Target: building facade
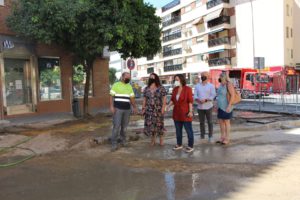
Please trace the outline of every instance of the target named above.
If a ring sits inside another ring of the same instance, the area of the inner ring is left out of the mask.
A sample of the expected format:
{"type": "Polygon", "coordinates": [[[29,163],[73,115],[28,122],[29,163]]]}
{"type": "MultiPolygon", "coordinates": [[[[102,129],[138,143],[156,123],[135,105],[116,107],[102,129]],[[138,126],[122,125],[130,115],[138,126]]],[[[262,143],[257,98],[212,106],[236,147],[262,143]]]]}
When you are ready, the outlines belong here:
{"type": "MultiPolygon", "coordinates": [[[[47,113],[68,112],[72,112],[72,106],[74,98],[78,98],[82,108],[83,88],[85,82],[83,70],[82,66],[73,66],[73,58],[71,54],[59,46],[39,44],[16,37],[14,33],[9,30],[5,23],[6,17],[9,15],[11,7],[10,0],[0,1],[0,90],[0,119],[4,119],[26,115],[35,115],[47,113]]],[[[92,71],[92,77],[89,103],[89,107],[91,111],[97,110],[103,108],[107,108],[109,103],[108,72],[108,59],[102,58],[98,58],[95,62],[92,71]]]]}
{"type": "Polygon", "coordinates": [[[300,37],[299,33],[300,25],[297,21],[300,15],[299,8],[299,0],[183,0],[175,0],[158,10],[156,14],[162,18],[162,43],[163,49],[161,53],[150,58],[143,58],[138,60],[138,76],[145,79],[152,72],[157,73],[165,83],[171,82],[173,74],[182,73],[186,74],[186,78],[190,81],[201,72],[213,69],[242,68],[254,68],[254,57],[264,57],[266,69],[270,69],[273,67],[297,66],[300,62],[299,55],[300,37]]]}

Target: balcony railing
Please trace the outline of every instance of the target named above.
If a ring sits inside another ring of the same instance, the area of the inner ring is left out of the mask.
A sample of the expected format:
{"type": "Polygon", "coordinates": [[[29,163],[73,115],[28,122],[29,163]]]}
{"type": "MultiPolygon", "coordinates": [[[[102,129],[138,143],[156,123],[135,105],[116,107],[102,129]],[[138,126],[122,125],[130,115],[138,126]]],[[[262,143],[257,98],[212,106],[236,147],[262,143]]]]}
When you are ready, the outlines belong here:
{"type": "Polygon", "coordinates": [[[209,40],[208,42],[208,46],[211,47],[212,47],[225,44],[230,44],[230,38],[228,37],[222,37],[224,38],[220,38],[209,40]]]}
{"type": "Polygon", "coordinates": [[[174,17],[169,20],[162,23],[162,26],[165,27],[175,23],[181,21],[181,16],[176,16],[174,17]]]}
{"type": "Polygon", "coordinates": [[[163,37],[163,42],[165,42],[173,40],[179,38],[181,38],[181,32],[179,32],[163,37]]]}
{"type": "Polygon", "coordinates": [[[215,19],[208,22],[207,24],[209,28],[216,26],[217,26],[224,23],[229,24],[230,24],[230,16],[223,16],[219,17],[215,19]]]}
{"type": "Polygon", "coordinates": [[[164,72],[174,71],[178,71],[183,69],[182,66],[182,64],[178,64],[174,65],[164,66],[164,72]]]}
{"type": "Polygon", "coordinates": [[[232,64],[231,63],[231,58],[227,57],[223,57],[225,58],[217,58],[208,60],[208,63],[210,67],[213,66],[228,65],[232,64]]]}
{"type": "Polygon", "coordinates": [[[168,50],[170,51],[164,51],[163,53],[163,57],[165,57],[181,54],[182,52],[182,48],[177,48],[179,49],[168,50]]]}
{"type": "Polygon", "coordinates": [[[214,7],[220,4],[225,3],[230,3],[230,0],[212,0],[206,3],[207,9],[213,8],[214,7]]]}

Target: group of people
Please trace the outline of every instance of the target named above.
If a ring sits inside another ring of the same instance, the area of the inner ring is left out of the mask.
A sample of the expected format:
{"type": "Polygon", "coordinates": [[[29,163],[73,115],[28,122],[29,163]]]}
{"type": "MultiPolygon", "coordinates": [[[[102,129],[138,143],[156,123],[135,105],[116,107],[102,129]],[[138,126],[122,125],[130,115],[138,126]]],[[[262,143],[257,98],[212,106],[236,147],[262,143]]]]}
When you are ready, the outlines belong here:
{"type": "MultiPolygon", "coordinates": [[[[144,90],[143,94],[142,113],[145,119],[144,126],[144,133],[152,138],[150,143],[152,146],[156,144],[156,138],[159,137],[159,145],[164,146],[164,135],[166,131],[164,125],[164,118],[165,112],[170,110],[173,106],[173,118],[176,131],[176,144],[172,150],[179,150],[183,149],[188,153],[194,151],[194,134],[192,126],[193,116],[194,111],[193,106],[195,101],[197,104],[197,108],[200,124],[200,135],[201,139],[205,139],[205,118],[208,125],[208,142],[215,142],[222,145],[228,145],[230,141],[229,137],[230,131],[230,120],[232,117],[234,87],[226,73],[221,73],[219,77],[219,88],[216,90],[214,85],[209,82],[209,72],[201,72],[201,81],[195,85],[194,95],[191,87],[187,86],[184,75],[178,74],[174,76],[174,88],[169,102],[167,103],[167,90],[162,86],[158,75],[154,73],[150,74],[147,87],[144,90]],[[213,141],[213,124],[212,115],[216,99],[218,109],[217,116],[219,121],[221,136],[219,140],[213,141]],[[187,134],[188,144],[184,149],[182,143],[183,131],[183,126],[187,134]]],[[[139,113],[134,98],[134,93],[130,84],[130,74],[126,72],[122,74],[121,81],[114,84],[111,89],[110,94],[110,108],[113,115],[113,127],[111,140],[112,142],[112,151],[117,150],[118,146],[117,138],[120,134],[121,145],[126,147],[126,129],[128,125],[132,106],[134,114],[139,113]]]]}

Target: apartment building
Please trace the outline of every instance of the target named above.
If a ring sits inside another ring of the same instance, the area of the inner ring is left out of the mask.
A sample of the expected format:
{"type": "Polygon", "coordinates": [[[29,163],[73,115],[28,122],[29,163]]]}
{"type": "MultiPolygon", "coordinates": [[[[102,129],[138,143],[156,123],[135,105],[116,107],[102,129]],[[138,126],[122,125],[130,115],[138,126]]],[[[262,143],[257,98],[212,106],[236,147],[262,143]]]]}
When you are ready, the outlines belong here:
{"type": "MultiPolygon", "coordinates": [[[[85,81],[83,74],[82,67],[78,66],[73,66],[73,58],[70,52],[65,51],[62,47],[55,45],[48,45],[40,44],[17,37],[6,25],[6,18],[10,13],[12,0],[0,0],[0,120],[15,117],[27,115],[36,115],[48,113],[72,112],[72,100],[77,97],[82,107],[83,92],[85,81]]],[[[102,58],[98,58],[94,64],[92,72],[89,105],[91,111],[103,108],[107,108],[109,104],[108,71],[108,59],[102,58]]]]}
{"type": "Polygon", "coordinates": [[[161,53],[152,57],[146,58],[142,58],[138,60],[138,76],[145,80],[151,72],[156,72],[162,79],[166,83],[171,82],[173,74],[184,73],[189,81],[192,81],[194,76],[198,76],[200,72],[212,69],[243,68],[254,68],[254,57],[264,57],[266,69],[270,70],[274,67],[297,66],[300,62],[299,55],[300,51],[299,34],[300,24],[295,19],[299,18],[299,0],[180,0],[174,0],[157,11],[157,15],[161,17],[162,21],[162,43],[163,49],[161,53]]]}

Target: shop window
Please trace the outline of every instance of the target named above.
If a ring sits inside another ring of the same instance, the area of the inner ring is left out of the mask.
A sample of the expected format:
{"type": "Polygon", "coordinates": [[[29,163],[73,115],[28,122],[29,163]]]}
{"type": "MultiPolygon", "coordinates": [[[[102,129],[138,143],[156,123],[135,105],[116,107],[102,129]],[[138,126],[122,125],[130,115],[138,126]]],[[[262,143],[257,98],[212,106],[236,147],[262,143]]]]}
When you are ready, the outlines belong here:
{"type": "MultiPolygon", "coordinates": [[[[73,96],[76,97],[83,97],[84,95],[84,91],[86,80],[86,73],[83,66],[81,65],[76,65],[78,66],[73,66],[73,79],[72,77],[73,83],[73,96]]],[[[90,75],[89,96],[93,96],[93,80],[92,78],[93,76],[92,69],[90,75]]]]}
{"type": "Polygon", "coordinates": [[[61,75],[61,71],[59,59],[57,58],[39,58],[38,60],[39,78],[40,98],[40,100],[44,101],[51,100],[55,100],[62,99],[61,75]]]}

